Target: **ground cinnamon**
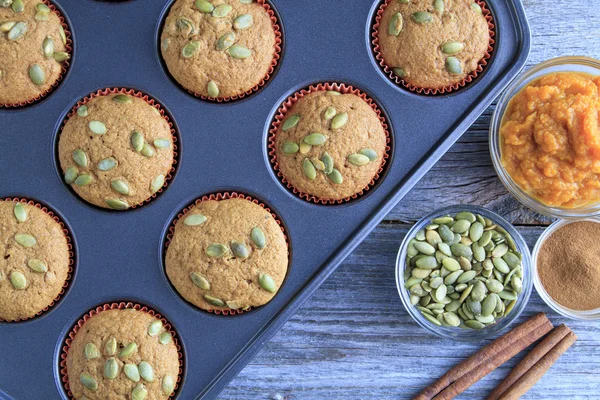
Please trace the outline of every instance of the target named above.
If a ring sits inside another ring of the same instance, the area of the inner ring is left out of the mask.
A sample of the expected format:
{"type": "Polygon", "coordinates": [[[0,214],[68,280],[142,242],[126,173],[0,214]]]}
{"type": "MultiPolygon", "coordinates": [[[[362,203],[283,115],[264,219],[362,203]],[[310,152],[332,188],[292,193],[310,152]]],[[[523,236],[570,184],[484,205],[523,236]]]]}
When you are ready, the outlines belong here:
{"type": "Polygon", "coordinates": [[[600,223],[588,221],[580,221],[564,225],[550,235],[542,245],[538,254],[537,263],[538,273],[542,284],[548,294],[558,303],[565,307],[575,310],[592,310],[600,307],[600,291],[596,290],[600,287],[600,243],[598,239],[600,235],[600,223]]]}

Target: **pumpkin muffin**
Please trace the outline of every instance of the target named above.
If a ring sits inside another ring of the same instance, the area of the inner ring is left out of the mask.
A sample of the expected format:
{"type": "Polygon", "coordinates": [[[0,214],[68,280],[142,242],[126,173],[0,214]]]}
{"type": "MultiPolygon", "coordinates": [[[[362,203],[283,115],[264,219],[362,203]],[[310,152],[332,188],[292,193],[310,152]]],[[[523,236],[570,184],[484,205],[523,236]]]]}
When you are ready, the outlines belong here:
{"type": "Polygon", "coordinates": [[[29,204],[16,201],[0,200],[0,246],[3,250],[0,260],[0,319],[11,321],[31,318],[49,306],[60,294],[69,275],[70,255],[69,246],[61,225],[45,212],[38,208],[29,204]]]}
{"type": "Polygon", "coordinates": [[[75,399],[143,399],[147,400],[166,399],[173,393],[179,373],[179,354],[170,332],[163,326],[162,321],[148,313],[131,308],[101,311],[85,321],[76,334],[68,350],[66,364],[69,388],[75,399]]]}
{"type": "Polygon", "coordinates": [[[378,33],[380,52],[385,64],[392,69],[394,74],[408,84],[418,88],[429,89],[443,89],[461,83],[478,68],[478,64],[486,55],[490,41],[489,26],[480,6],[472,0],[419,0],[403,1],[393,0],[387,5],[383,12],[378,33]]]}
{"type": "Polygon", "coordinates": [[[94,97],[78,108],[65,124],[59,138],[59,159],[66,183],[70,185],[78,195],[88,202],[100,207],[122,210],[140,204],[149,199],[162,188],[174,162],[173,139],[169,124],[154,107],[137,97],[120,93],[94,97]]]}
{"type": "Polygon", "coordinates": [[[259,205],[243,198],[232,198],[223,200],[209,200],[203,201],[192,207],[177,221],[166,255],[166,273],[172,284],[184,299],[200,308],[208,311],[223,310],[245,310],[265,304],[273,298],[279,289],[286,275],[288,266],[288,250],[285,237],[280,226],[270,213],[259,205]]]}
{"type": "Polygon", "coordinates": [[[342,200],[356,195],[371,184],[380,171],[386,151],[387,136],[378,115],[368,103],[356,94],[345,94],[335,91],[320,90],[311,92],[298,99],[286,113],[275,135],[275,154],[279,170],[286,182],[300,192],[311,195],[321,200],[342,200]]]}
{"type": "Polygon", "coordinates": [[[63,63],[70,58],[66,45],[67,41],[65,33],[58,15],[45,4],[37,0],[0,0],[0,63],[0,106],[7,106],[24,104],[40,97],[50,90],[61,77],[63,69],[63,63]]]}
{"type": "Polygon", "coordinates": [[[276,37],[274,25],[263,5],[253,1],[227,0],[176,0],[172,6],[165,22],[161,36],[161,52],[167,67],[172,77],[185,88],[195,94],[214,99],[225,99],[241,95],[258,86],[270,73],[276,51],[276,37]]]}

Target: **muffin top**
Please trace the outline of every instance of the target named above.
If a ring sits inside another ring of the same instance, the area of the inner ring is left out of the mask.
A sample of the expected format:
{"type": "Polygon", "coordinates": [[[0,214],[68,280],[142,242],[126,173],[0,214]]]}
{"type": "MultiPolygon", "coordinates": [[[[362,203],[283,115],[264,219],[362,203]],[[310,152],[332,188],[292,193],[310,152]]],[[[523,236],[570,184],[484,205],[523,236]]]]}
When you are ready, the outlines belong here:
{"type": "Polygon", "coordinates": [[[395,74],[406,82],[420,88],[441,89],[462,82],[472,71],[476,70],[479,62],[484,57],[490,42],[489,26],[480,6],[472,0],[424,0],[398,1],[390,1],[383,12],[378,35],[381,54],[386,65],[392,68],[395,74]]]}
{"type": "Polygon", "coordinates": [[[66,37],[58,15],[50,10],[48,6],[38,0],[0,0],[0,67],[0,105],[17,105],[32,100],[51,89],[52,85],[60,78],[62,71],[62,63],[68,59],[69,55],[66,51],[66,37]]]}
{"type": "Polygon", "coordinates": [[[68,276],[70,256],[67,240],[59,223],[46,213],[37,207],[17,201],[0,200],[0,245],[3,250],[0,259],[0,318],[9,321],[30,318],[50,305],[60,293],[68,276]]]}
{"type": "Polygon", "coordinates": [[[145,312],[130,308],[106,310],[92,316],[80,327],[69,348],[66,363],[69,387],[75,399],[143,399],[147,400],[166,399],[173,393],[179,372],[179,355],[171,335],[159,319],[145,312]]]}
{"type": "Polygon", "coordinates": [[[367,187],[379,172],[386,149],[387,138],[379,117],[372,107],[360,97],[354,94],[344,94],[334,91],[313,91],[296,101],[286,113],[282,123],[278,128],[275,139],[275,152],[281,173],[290,184],[298,190],[324,200],[339,200],[355,195],[367,187]]]}
{"type": "Polygon", "coordinates": [[[183,87],[194,93],[212,98],[226,98],[243,94],[261,83],[270,70],[275,52],[275,31],[269,15],[262,5],[252,1],[228,0],[176,0],[172,6],[164,25],[161,37],[161,49],[163,57],[170,73],[183,87]]]}
{"type": "Polygon", "coordinates": [[[209,200],[200,202],[185,213],[175,225],[174,234],[166,253],[166,272],[171,282],[177,290],[186,300],[204,310],[246,309],[263,305],[272,299],[280,287],[286,275],[288,266],[288,253],[287,244],[281,228],[271,214],[262,207],[248,200],[237,198],[223,200],[209,200]]]}
{"type": "Polygon", "coordinates": [[[60,134],[59,143],[59,158],[65,181],[74,189],[77,194],[90,203],[101,207],[122,210],[141,203],[148,199],[163,186],[174,162],[173,137],[168,123],[155,108],[138,97],[121,94],[112,94],[92,98],[68,119],[60,134]]]}

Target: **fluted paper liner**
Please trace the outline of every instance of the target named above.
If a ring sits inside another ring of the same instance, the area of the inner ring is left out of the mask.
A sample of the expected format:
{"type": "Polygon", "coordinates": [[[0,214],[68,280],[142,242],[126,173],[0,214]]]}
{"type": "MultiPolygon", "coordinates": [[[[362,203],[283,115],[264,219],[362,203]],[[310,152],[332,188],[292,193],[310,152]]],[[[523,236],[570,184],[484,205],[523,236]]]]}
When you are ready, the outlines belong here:
{"type": "Polygon", "coordinates": [[[350,85],[335,82],[331,82],[314,84],[305,89],[300,90],[287,98],[276,112],[274,120],[269,131],[268,144],[268,153],[271,164],[277,176],[282,183],[295,194],[301,198],[307,201],[319,204],[340,204],[348,202],[361,196],[371,189],[379,179],[389,158],[391,147],[390,148],[391,141],[388,123],[383,113],[374,100],[364,93],[350,85]],[[276,152],[276,138],[280,124],[282,124],[286,114],[297,101],[306,95],[318,91],[336,91],[345,94],[353,94],[361,98],[374,110],[378,117],[384,130],[386,138],[386,145],[385,152],[382,157],[382,161],[379,169],[369,184],[358,192],[349,197],[341,199],[322,199],[313,195],[301,191],[295,187],[287,179],[280,170],[276,152]]]}
{"type": "Polygon", "coordinates": [[[89,311],[76,322],[62,343],[61,352],[59,356],[60,378],[68,397],[73,400],[73,395],[70,389],[68,378],[67,363],[67,355],[72,342],[80,328],[84,325],[87,320],[104,311],[119,309],[133,309],[147,313],[161,321],[163,325],[171,335],[178,353],[179,363],[179,369],[177,378],[175,384],[175,388],[172,394],[169,398],[173,398],[177,397],[179,387],[182,379],[184,364],[184,358],[182,348],[179,342],[177,333],[168,320],[148,306],[132,302],[114,302],[102,304],[89,311]]]}
{"type": "MultiPolygon", "coordinates": [[[[4,104],[0,103],[0,108],[6,107],[7,108],[12,108],[21,107],[32,104],[47,96],[49,94],[60,84],[70,66],[70,59],[61,62],[61,73],[55,82],[53,82],[50,88],[34,98],[19,103],[11,104],[4,104]]],[[[72,58],[73,50],[73,44],[72,35],[66,22],[66,20],[59,10],[52,4],[50,0],[38,0],[50,8],[52,12],[58,16],[66,37],[66,51],[72,58]]]]}
{"type": "Polygon", "coordinates": [[[67,277],[59,294],[52,300],[50,304],[38,312],[33,316],[9,321],[0,318],[0,322],[9,322],[9,323],[29,320],[37,317],[46,312],[56,304],[65,293],[72,280],[75,264],[75,254],[73,245],[74,241],[64,223],[49,207],[28,199],[15,197],[13,198],[9,197],[4,199],[5,201],[18,202],[30,205],[41,210],[51,217],[54,221],[58,223],[62,230],[62,232],[66,239],[69,256],[69,261],[67,277]]]}
{"type": "MultiPolygon", "coordinates": [[[[283,224],[277,215],[266,205],[258,200],[247,195],[235,192],[218,192],[202,196],[194,201],[180,212],[178,214],[170,225],[166,235],[165,244],[165,249],[163,259],[166,257],[166,252],[173,237],[174,233],[175,227],[178,222],[190,209],[204,201],[214,200],[218,201],[237,198],[247,200],[262,207],[265,210],[270,213],[280,227],[284,235],[284,238],[288,247],[288,272],[289,270],[289,243],[287,234],[283,224]]],[[[204,310],[190,303],[196,308],[200,310],[219,315],[237,315],[251,310],[252,308],[245,310],[238,309],[236,310],[231,309],[219,310],[204,310]]],[[[166,270],[166,262],[164,267],[166,270]]],[[[278,291],[282,288],[280,287],[278,291]]]]}
{"type": "MultiPolygon", "coordinates": [[[[71,109],[62,123],[60,128],[59,135],[61,134],[68,120],[76,114],[77,110],[80,106],[85,105],[94,98],[115,94],[123,94],[139,98],[143,100],[158,111],[161,116],[165,119],[169,126],[171,133],[173,145],[173,163],[170,170],[165,177],[165,181],[163,187],[139,204],[131,205],[127,210],[116,210],[120,212],[138,208],[150,202],[157,197],[157,195],[163,192],[173,178],[176,170],[179,158],[178,147],[178,136],[173,123],[163,107],[157,100],[142,92],[129,88],[119,88],[118,87],[101,89],[92,93],[77,102],[77,104],[71,109]]],[[[57,159],[59,169],[62,174],[62,169],[59,160],[57,159]]],[[[86,200],[75,193],[80,199],[91,205],[86,200]]],[[[103,209],[110,210],[112,209],[101,207],[103,209]]],[[[57,147],[59,141],[57,139],[57,147]]],[[[64,180],[61,174],[61,179],[64,180]]]]}
{"type": "Polygon", "coordinates": [[[447,94],[465,86],[474,81],[477,76],[482,72],[487,65],[494,49],[495,41],[495,26],[491,12],[483,0],[474,0],[474,2],[480,6],[489,28],[489,43],[488,48],[481,60],[479,60],[477,68],[469,73],[462,81],[446,87],[438,88],[422,88],[414,85],[406,81],[402,78],[393,73],[393,66],[387,65],[380,50],[379,41],[379,29],[383,13],[386,7],[395,0],[384,0],[377,12],[375,19],[375,23],[372,28],[373,31],[371,35],[373,39],[371,43],[375,58],[386,75],[395,83],[411,91],[419,94],[430,95],[447,94]]]}
{"type": "Polygon", "coordinates": [[[222,103],[241,99],[256,92],[265,85],[272,76],[280,60],[282,51],[283,35],[281,29],[280,24],[274,11],[267,0],[255,0],[256,3],[261,5],[266,11],[272,23],[275,36],[275,41],[273,58],[271,62],[271,65],[265,75],[258,84],[243,93],[234,96],[213,98],[211,97],[199,94],[191,90],[187,89],[182,85],[178,83],[180,87],[181,87],[189,93],[196,97],[206,100],[222,103]]]}

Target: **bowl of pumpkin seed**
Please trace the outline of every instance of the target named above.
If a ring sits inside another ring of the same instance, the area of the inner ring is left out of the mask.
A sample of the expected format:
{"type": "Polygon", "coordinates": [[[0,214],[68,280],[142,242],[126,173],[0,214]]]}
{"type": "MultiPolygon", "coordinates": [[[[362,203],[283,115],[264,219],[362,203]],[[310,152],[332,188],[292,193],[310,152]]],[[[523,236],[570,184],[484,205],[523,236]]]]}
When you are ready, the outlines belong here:
{"type": "Polygon", "coordinates": [[[440,337],[462,340],[484,339],[504,331],[522,312],[530,296],[533,285],[530,253],[525,241],[512,225],[500,216],[482,207],[466,205],[456,205],[437,210],[421,219],[409,230],[400,247],[396,263],[396,283],[402,301],[409,315],[423,328],[440,337]]]}

